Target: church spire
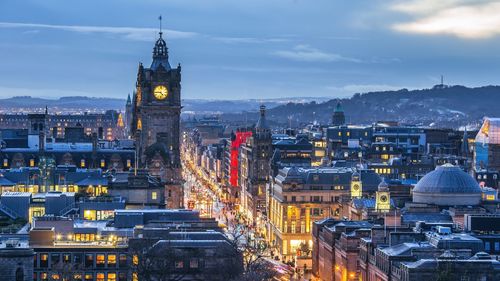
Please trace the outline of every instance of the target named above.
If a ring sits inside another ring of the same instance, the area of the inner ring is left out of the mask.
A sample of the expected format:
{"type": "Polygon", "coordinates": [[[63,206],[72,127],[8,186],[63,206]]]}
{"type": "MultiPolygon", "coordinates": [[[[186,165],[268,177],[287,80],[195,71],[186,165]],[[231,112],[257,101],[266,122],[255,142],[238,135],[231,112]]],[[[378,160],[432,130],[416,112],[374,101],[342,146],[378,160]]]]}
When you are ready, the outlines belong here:
{"type": "Polygon", "coordinates": [[[131,99],[130,94],[129,92],[127,99],[126,105],[131,105],[131,99]]]}

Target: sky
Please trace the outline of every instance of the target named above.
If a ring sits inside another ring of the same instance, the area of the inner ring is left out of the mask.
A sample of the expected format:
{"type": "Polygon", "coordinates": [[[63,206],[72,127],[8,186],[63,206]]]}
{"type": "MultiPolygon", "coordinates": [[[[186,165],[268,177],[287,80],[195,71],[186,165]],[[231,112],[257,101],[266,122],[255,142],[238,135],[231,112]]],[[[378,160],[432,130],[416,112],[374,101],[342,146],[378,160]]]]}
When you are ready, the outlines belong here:
{"type": "Polygon", "coordinates": [[[438,83],[442,74],[446,84],[477,86],[500,84],[500,1],[476,0],[358,0],[354,1],[332,0],[98,0],[73,1],[60,0],[1,0],[0,5],[0,98],[29,95],[34,97],[55,98],[63,96],[83,96],[125,98],[134,88],[138,62],[150,65],[153,46],[158,34],[159,23],[158,16],[162,14],[164,31],[169,51],[171,65],[182,64],[182,98],[229,99],[304,97],[348,97],[355,93],[379,90],[429,88],[438,83]]]}

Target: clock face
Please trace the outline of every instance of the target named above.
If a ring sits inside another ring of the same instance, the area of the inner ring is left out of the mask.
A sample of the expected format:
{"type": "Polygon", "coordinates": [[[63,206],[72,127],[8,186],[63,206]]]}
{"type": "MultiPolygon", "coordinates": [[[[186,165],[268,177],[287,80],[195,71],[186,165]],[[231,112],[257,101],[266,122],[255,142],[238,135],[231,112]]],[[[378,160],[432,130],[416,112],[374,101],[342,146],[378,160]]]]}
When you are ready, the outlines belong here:
{"type": "Polygon", "coordinates": [[[387,202],[388,199],[386,195],[382,195],[381,197],[380,195],[380,201],[383,202],[387,202]]]}
{"type": "Polygon", "coordinates": [[[354,184],[353,186],[353,190],[356,191],[360,190],[359,189],[359,185],[358,184],[354,184]]]}
{"type": "Polygon", "coordinates": [[[155,98],[159,100],[164,100],[168,95],[168,91],[167,87],[163,86],[164,85],[160,85],[155,87],[153,93],[155,98]]]}

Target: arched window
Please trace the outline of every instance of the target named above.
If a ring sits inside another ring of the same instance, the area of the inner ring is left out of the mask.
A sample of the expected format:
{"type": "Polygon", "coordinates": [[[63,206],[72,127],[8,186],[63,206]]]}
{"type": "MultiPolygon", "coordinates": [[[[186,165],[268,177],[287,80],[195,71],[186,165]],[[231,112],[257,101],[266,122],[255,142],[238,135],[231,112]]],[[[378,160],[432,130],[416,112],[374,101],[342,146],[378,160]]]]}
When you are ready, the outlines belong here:
{"type": "Polygon", "coordinates": [[[15,280],[18,281],[24,281],[24,273],[22,269],[23,268],[17,268],[15,276],[15,280]]]}

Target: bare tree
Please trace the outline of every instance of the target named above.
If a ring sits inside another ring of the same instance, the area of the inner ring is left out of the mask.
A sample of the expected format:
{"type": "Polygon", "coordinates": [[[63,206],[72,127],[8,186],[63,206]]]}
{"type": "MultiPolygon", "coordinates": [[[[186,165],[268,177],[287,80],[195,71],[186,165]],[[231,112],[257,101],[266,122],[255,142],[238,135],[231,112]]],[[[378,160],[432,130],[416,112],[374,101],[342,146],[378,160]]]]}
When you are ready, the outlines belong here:
{"type": "Polygon", "coordinates": [[[250,234],[251,234],[245,226],[240,224],[234,224],[230,226],[227,234],[230,239],[230,243],[235,252],[241,259],[243,265],[241,274],[238,275],[234,280],[241,280],[264,281],[273,280],[278,274],[274,269],[272,264],[266,261],[266,256],[265,251],[268,249],[266,244],[252,239],[250,234]]]}

